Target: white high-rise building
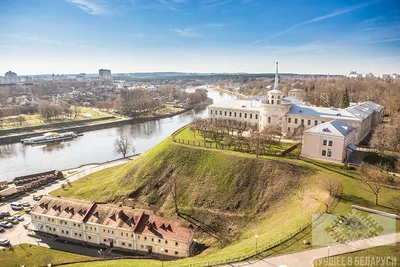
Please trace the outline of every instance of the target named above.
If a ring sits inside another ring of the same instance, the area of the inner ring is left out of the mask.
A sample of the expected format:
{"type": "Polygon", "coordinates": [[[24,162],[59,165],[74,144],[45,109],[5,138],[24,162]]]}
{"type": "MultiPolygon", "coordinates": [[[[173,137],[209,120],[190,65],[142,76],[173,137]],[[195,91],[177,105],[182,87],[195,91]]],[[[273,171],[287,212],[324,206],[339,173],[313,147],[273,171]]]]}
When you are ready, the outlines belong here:
{"type": "Polygon", "coordinates": [[[8,84],[11,83],[18,83],[18,78],[16,73],[11,71],[8,71],[5,75],[4,83],[8,84]]]}
{"type": "Polygon", "coordinates": [[[100,69],[99,72],[99,78],[103,80],[112,80],[112,78],[111,71],[107,69],[100,69]]]}

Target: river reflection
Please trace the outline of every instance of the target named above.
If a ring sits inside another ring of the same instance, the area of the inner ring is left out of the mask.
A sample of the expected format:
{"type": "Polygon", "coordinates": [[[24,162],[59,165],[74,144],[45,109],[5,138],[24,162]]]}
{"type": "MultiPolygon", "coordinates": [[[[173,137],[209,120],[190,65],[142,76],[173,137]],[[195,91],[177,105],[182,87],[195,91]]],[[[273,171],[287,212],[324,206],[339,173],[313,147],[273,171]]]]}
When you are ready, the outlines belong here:
{"type": "MultiPolygon", "coordinates": [[[[207,108],[193,110],[168,118],[116,127],[89,132],[85,132],[84,135],[73,140],[56,144],[52,144],[40,146],[25,146],[20,143],[10,144],[0,146],[0,181],[5,180],[10,180],[17,176],[20,176],[52,169],[66,169],[75,167],[89,163],[99,163],[118,158],[121,156],[114,153],[114,143],[117,136],[128,135],[132,137],[136,153],[143,153],[157,144],[178,129],[192,121],[196,117],[206,117],[207,108]]],[[[213,99],[215,103],[223,101],[228,101],[237,97],[218,92],[209,90],[208,96],[213,99]]]]}

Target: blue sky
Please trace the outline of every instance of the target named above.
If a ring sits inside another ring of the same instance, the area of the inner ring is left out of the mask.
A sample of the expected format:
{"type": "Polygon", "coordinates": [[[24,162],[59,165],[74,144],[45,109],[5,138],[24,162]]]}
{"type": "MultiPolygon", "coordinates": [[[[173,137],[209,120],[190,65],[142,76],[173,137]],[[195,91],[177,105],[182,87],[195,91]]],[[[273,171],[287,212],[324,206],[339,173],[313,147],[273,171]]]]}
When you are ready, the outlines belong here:
{"type": "Polygon", "coordinates": [[[381,73],[400,73],[400,0],[388,0],[363,1],[355,0],[280,0],[63,0],[2,0],[0,7],[0,75],[9,70],[22,74],[57,73],[96,73],[99,68],[108,68],[115,72],[174,71],[199,72],[274,72],[274,62],[280,61],[280,72],[311,73],[331,73],[344,74],[350,71],[381,73]]]}

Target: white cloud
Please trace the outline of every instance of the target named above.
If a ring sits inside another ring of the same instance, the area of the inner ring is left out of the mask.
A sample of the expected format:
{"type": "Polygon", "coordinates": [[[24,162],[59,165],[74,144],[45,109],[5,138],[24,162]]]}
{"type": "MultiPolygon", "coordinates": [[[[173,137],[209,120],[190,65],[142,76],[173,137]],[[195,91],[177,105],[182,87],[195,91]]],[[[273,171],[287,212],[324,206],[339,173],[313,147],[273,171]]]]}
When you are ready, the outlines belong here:
{"type": "Polygon", "coordinates": [[[67,0],[67,2],[71,3],[77,6],[85,12],[92,15],[106,15],[112,13],[111,9],[107,7],[107,5],[104,1],[100,0],[67,0]]]}
{"type": "Polygon", "coordinates": [[[203,37],[200,34],[193,29],[189,28],[185,28],[187,29],[174,29],[173,31],[177,33],[179,35],[183,37],[194,38],[198,38],[203,37]]]}

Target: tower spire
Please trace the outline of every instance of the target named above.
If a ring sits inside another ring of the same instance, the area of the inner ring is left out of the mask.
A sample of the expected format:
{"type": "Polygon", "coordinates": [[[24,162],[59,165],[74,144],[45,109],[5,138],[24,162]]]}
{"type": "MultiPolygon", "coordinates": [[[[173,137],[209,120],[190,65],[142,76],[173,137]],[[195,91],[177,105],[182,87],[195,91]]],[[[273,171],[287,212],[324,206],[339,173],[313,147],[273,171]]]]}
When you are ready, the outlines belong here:
{"type": "Polygon", "coordinates": [[[276,62],[276,69],[275,80],[274,89],[279,90],[281,89],[279,89],[279,85],[278,70],[278,62],[276,62]]]}

